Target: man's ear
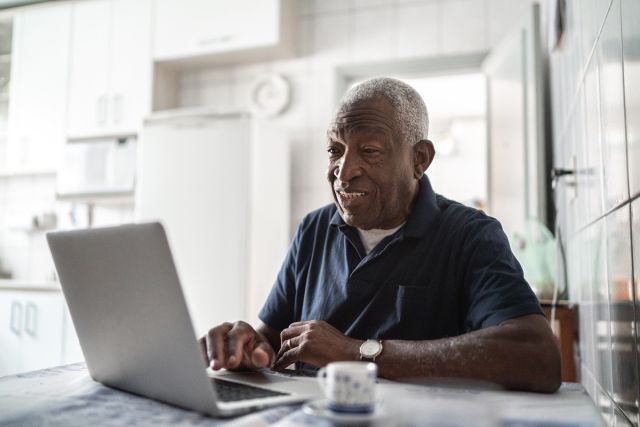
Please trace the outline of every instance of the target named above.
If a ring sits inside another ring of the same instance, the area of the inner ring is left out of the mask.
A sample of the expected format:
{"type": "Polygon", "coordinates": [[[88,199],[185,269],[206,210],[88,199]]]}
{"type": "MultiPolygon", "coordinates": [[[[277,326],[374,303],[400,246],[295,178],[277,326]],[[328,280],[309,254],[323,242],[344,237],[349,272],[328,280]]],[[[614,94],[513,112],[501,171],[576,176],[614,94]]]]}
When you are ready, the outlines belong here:
{"type": "Polygon", "coordinates": [[[416,179],[420,179],[430,165],[435,155],[435,149],[433,144],[429,139],[425,139],[420,141],[413,145],[414,159],[414,175],[416,179]]]}

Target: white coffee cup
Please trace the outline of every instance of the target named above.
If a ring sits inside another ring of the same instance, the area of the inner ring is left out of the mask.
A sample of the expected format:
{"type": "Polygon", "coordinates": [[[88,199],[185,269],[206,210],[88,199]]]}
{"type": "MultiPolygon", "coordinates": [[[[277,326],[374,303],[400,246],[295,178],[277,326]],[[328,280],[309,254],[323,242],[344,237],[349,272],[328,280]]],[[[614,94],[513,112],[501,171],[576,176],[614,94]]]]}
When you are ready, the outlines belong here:
{"type": "Polygon", "coordinates": [[[373,412],[376,400],[376,390],[377,365],[369,362],[350,361],[352,362],[333,362],[318,371],[317,378],[327,400],[327,407],[334,412],[360,414],[373,412]]]}

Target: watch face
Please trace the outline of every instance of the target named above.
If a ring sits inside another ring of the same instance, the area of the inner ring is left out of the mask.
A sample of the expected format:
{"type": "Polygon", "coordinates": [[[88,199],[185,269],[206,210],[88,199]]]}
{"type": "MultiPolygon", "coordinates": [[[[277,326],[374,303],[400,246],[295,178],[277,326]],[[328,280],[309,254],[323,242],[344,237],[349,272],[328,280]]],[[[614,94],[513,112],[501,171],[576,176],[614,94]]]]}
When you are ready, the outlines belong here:
{"type": "Polygon", "coordinates": [[[368,357],[375,355],[378,351],[380,347],[380,343],[376,341],[366,341],[361,347],[361,351],[364,356],[370,356],[368,357]]]}

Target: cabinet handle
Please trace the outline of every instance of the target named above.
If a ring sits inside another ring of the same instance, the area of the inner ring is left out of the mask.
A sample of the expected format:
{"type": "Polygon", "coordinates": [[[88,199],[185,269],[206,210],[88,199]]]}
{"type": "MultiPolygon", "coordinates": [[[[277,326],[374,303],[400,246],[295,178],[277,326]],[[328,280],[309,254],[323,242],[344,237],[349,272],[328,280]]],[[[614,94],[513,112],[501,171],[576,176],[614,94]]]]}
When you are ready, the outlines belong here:
{"type": "Polygon", "coordinates": [[[30,302],[26,304],[25,315],[25,332],[31,336],[35,338],[37,333],[37,324],[38,312],[37,307],[34,303],[30,302]]]}
{"type": "Polygon", "coordinates": [[[107,100],[106,95],[102,95],[98,97],[97,104],[97,122],[101,125],[106,123],[107,117],[107,100]]]}
{"type": "Polygon", "coordinates": [[[226,34],[222,35],[216,36],[198,40],[198,47],[209,47],[214,45],[227,44],[234,40],[235,36],[232,34],[226,34]]]}
{"type": "Polygon", "coordinates": [[[11,308],[10,328],[13,333],[18,336],[21,336],[22,322],[22,305],[18,302],[13,300],[11,308]]]}
{"type": "Polygon", "coordinates": [[[121,94],[117,94],[113,96],[112,104],[113,112],[113,121],[117,124],[121,122],[123,113],[123,97],[121,94]]]}

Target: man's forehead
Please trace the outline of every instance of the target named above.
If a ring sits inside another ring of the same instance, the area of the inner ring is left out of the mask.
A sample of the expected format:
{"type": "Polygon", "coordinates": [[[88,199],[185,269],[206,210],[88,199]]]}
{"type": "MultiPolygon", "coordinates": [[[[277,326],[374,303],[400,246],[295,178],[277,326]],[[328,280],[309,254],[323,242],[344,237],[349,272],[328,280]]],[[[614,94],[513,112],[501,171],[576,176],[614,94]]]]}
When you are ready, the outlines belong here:
{"type": "Polygon", "coordinates": [[[394,129],[394,108],[389,102],[381,98],[372,98],[341,106],[328,129],[328,135],[343,135],[350,134],[354,132],[372,134],[386,134],[393,133],[394,129]]]}
{"type": "Polygon", "coordinates": [[[392,120],[395,115],[395,109],[392,103],[387,99],[378,96],[378,97],[367,98],[341,105],[336,116],[336,122],[347,121],[360,116],[367,116],[376,117],[383,119],[392,120]]]}
{"type": "Polygon", "coordinates": [[[327,137],[330,139],[343,139],[347,137],[361,136],[364,137],[373,137],[377,136],[386,137],[391,137],[393,133],[390,127],[381,125],[377,123],[372,122],[370,123],[360,123],[356,124],[342,123],[344,124],[334,123],[327,131],[327,137]]]}

